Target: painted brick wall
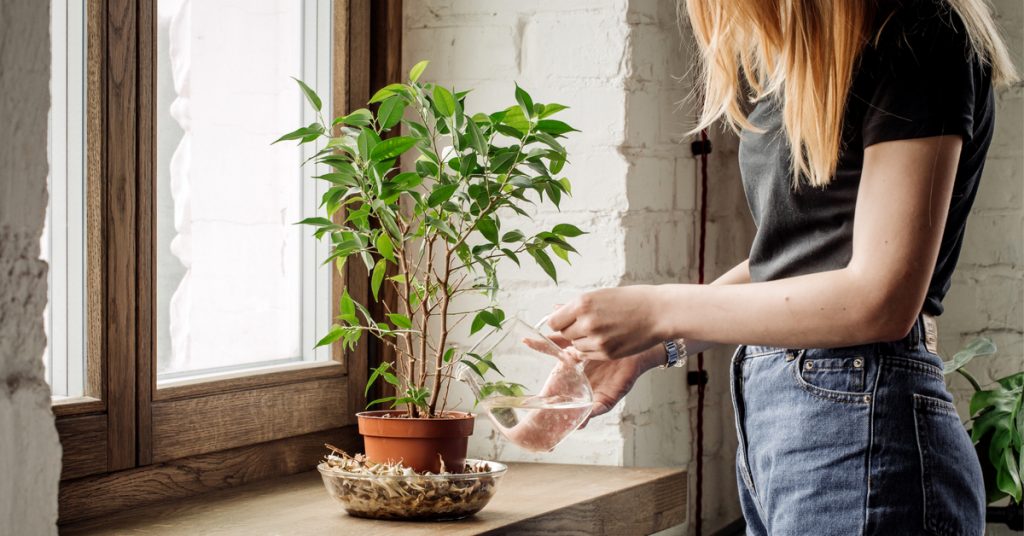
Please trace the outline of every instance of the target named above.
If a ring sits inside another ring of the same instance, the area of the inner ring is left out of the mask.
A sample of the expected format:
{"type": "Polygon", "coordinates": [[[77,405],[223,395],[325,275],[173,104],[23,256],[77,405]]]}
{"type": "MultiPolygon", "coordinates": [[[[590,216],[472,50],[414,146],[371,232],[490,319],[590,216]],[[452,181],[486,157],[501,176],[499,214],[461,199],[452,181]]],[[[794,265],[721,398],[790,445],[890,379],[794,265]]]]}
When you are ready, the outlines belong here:
{"type": "MultiPolygon", "coordinates": [[[[573,180],[574,196],[559,213],[543,210],[535,215],[542,225],[567,220],[590,232],[575,243],[583,255],[570,267],[559,264],[560,283],[556,289],[537,268],[509,269],[500,272],[505,290],[499,299],[507,312],[538,320],[559,303],[591,288],[639,283],[686,281],[695,279],[695,161],[681,142],[692,113],[676,104],[687,96],[691,53],[679,34],[674,3],[654,0],[523,2],[432,0],[405,4],[405,68],[422,59],[432,60],[426,78],[462,89],[473,88],[466,104],[471,111],[490,111],[512,103],[513,80],[529,90],[539,102],[556,101],[570,106],[563,119],[583,131],[567,142],[571,161],[564,174],[573,180]]],[[[630,465],[687,465],[691,458],[691,428],[688,410],[691,401],[682,370],[652,372],[641,379],[623,404],[570,437],[551,454],[525,453],[499,439],[487,420],[480,419],[471,449],[480,456],[572,463],[630,465]]]]}
{"type": "MultiPolygon", "coordinates": [[[[977,199],[968,224],[963,250],[950,292],[945,300],[946,312],[939,321],[940,345],[944,357],[948,357],[977,336],[990,337],[1000,350],[996,357],[980,358],[968,366],[983,385],[995,379],[1024,369],[1024,140],[1024,83],[997,92],[996,133],[990,149],[977,199]]],[[[1024,4],[1019,0],[994,0],[992,4],[1018,70],[1024,73],[1024,4]]],[[[972,388],[962,377],[952,378],[951,386],[962,415],[966,412],[972,388]]]]}
{"type": "Polygon", "coordinates": [[[0,140],[0,476],[0,534],[56,534],[57,498],[61,451],[50,407],[50,390],[45,381],[42,358],[45,342],[42,312],[46,302],[46,263],[39,259],[46,203],[47,149],[47,112],[49,108],[49,2],[34,0],[4,0],[0,5],[0,115],[7,125],[0,140]]]}

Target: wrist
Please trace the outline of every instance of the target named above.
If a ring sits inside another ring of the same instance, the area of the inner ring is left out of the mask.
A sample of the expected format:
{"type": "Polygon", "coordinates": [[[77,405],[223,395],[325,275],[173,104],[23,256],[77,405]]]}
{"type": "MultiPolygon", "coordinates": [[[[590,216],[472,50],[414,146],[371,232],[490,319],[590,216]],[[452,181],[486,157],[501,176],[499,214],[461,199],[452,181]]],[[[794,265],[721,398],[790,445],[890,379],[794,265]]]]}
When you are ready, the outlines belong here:
{"type": "Polygon", "coordinates": [[[666,352],[662,344],[658,344],[645,351],[641,355],[642,372],[656,368],[657,368],[665,364],[666,360],[666,352]]]}
{"type": "Polygon", "coordinates": [[[680,289],[686,285],[660,285],[651,287],[650,299],[655,313],[652,323],[653,333],[662,341],[676,339],[681,336],[680,317],[685,308],[686,301],[678,296],[680,289]]]}

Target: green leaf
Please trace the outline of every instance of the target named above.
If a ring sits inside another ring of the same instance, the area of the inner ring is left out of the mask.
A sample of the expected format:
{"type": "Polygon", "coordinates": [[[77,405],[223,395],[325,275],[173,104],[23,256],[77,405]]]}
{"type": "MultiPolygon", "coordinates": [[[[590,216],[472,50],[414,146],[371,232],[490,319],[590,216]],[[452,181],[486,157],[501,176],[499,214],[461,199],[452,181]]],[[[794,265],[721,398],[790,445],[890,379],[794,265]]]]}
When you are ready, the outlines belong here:
{"type": "Polygon", "coordinates": [[[577,237],[585,233],[581,230],[575,226],[567,223],[557,224],[553,229],[552,232],[560,236],[572,238],[577,237]]]}
{"type": "Polygon", "coordinates": [[[493,243],[498,243],[498,226],[494,219],[487,217],[489,218],[484,218],[478,221],[477,228],[482,235],[489,241],[493,243]]]}
{"type": "Polygon", "coordinates": [[[368,102],[368,104],[372,104],[380,102],[397,94],[404,94],[408,91],[404,84],[394,83],[386,86],[378,90],[368,102]]]}
{"type": "Polygon", "coordinates": [[[388,160],[398,156],[414,146],[418,142],[415,138],[404,136],[399,136],[390,138],[384,140],[374,146],[370,153],[370,159],[376,161],[388,160]]]}
{"type": "Polygon", "coordinates": [[[334,222],[326,218],[320,217],[309,217],[311,218],[306,218],[295,224],[322,226],[334,225],[334,222]]]}
{"type": "Polygon", "coordinates": [[[381,141],[379,135],[371,129],[367,128],[362,128],[357,138],[357,143],[359,155],[364,159],[369,159],[372,151],[381,141]]]}
{"type": "Polygon", "coordinates": [[[430,61],[424,60],[414,65],[409,74],[409,78],[411,82],[417,82],[420,77],[428,65],[430,61]]]}
{"type": "Polygon", "coordinates": [[[404,172],[395,176],[389,181],[388,185],[392,188],[399,191],[406,191],[418,187],[423,181],[423,177],[414,172],[404,172]]]}
{"type": "Polygon", "coordinates": [[[455,352],[456,348],[454,347],[449,347],[444,353],[442,358],[443,362],[447,363],[451,362],[455,352]]]}
{"type": "Polygon", "coordinates": [[[516,84],[515,95],[516,100],[525,117],[534,117],[534,104],[532,99],[528,93],[516,84]]]}
{"type": "Polygon", "coordinates": [[[386,259],[380,259],[375,264],[372,272],[371,281],[371,289],[375,300],[378,300],[379,291],[386,272],[386,259]]]}
{"type": "Polygon", "coordinates": [[[488,150],[487,141],[476,122],[470,119],[467,124],[467,134],[469,135],[470,141],[474,149],[481,155],[488,155],[488,150]]]}
{"type": "Polygon", "coordinates": [[[481,314],[487,311],[482,311],[477,314],[471,322],[470,335],[474,334],[482,329],[486,324],[486,323],[481,316],[481,314]]]}
{"type": "Polygon", "coordinates": [[[440,184],[434,187],[429,196],[426,204],[430,207],[435,207],[445,202],[452,197],[458,186],[457,182],[449,184],[440,184]]]}
{"type": "Polygon", "coordinates": [[[438,111],[442,116],[451,117],[455,111],[455,99],[451,92],[443,86],[435,86],[433,92],[433,97],[434,103],[438,111]]]}
{"type": "Polygon", "coordinates": [[[540,112],[539,117],[541,120],[563,110],[568,109],[568,107],[564,105],[555,103],[543,104],[543,111],[540,112]]]}
{"type": "Polygon", "coordinates": [[[395,313],[390,313],[386,315],[389,320],[397,327],[401,329],[412,329],[412,323],[408,316],[403,314],[395,313]]]}
{"type": "Polygon", "coordinates": [[[501,252],[506,256],[512,260],[518,266],[521,264],[515,252],[509,249],[505,248],[501,248],[501,252]]]}
{"type": "Polygon", "coordinates": [[[475,316],[471,324],[471,330],[470,334],[474,334],[485,326],[489,325],[496,328],[500,328],[505,316],[503,311],[499,309],[492,310],[480,310],[475,316]]]}
{"type": "Polygon", "coordinates": [[[501,239],[502,242],[518,242],[523,240],[524,236],[522,232],[518,230],[514,230],[504,234],[501,239]]]}
{"type": "Polygon", "coordinates": [[[1022,496],[1022,484],[1018,465],[1017,461],[1014,457],[1011,449],[1007,448],[1002,451],[1002,464],[998,467],[997,478],[997,484],[999,489],[1014,498],[1017,503],[1021,502],[1022,496]]]}
{"type": "Polygon", "coordinates": [[[322,102],[318,95],[308,86],[302,81],[294,77],[292,77],[300,86],[307,99],[312,106],[318,111],[320,111],[322,107],[322,102]]]}
{"type": "Polygon", "coordinates": [[[362,108],[356,110],[349,114],[341,117],[334,120],[333,125],[343,124],[355,127],[364,127],[371,124],[373,117],[372,113],[368,109],[362,108]]]}
{"type": "Polygon", "coordinates": [[[390,366],[390,362],[382,362],[379,366],[374,369],[369,377],[364,390],[364,396],[368,395],[369,390],[378,377],[379,377],[387,371],[390,366]]]}
{"type": "Polygon", "coordinates": [[[530,130],[529,117],[525,115],[520,107],[516,106],[512,106],[507,109],[498,127],[499,132],[514,138],[518,138],[530,130]],[[516,131],[510,133],[501,129],[500,125],[507,125],[516,131]]]}
{"type": "MultiPolygon", "coordinates": [[[[389,396],[374,400],[368,403],[365,407],[367,409],[375,405],[387,402],[392,402],[397,398],[393,396],[389,396]]],[[[368,393],[368,388],[367,391],[368,393]]]]}
{"type": "Polygon", "coordinates": [[[318,123],[313,123],[308,126],[297,129],[282,136],[270,144],[272,145],[282,141],[299,140],[303,143],[318,138],[324,131],[323,126],[318,123]]]}
{"type": "Polygon", "coordinates": [[[480,377],[483,378],[484,376],[484,371],[482,371],[478,365],[473,363],[468,360],[464,359],[460,362],[469,368],[480,377]]]}
{"type": "Polygon", "coordinates": [[[567,263],[571,262],[570,261],[568,255],[568,251],[558,245],[552,244],[551,247],[552,251],[560,258],[567,263]]]}
{"type": "Polygon", "coordinates": [[[347,333],[347,327],[336,325],[332,325],[327,334],[316,343],[315,347],[317,348],[329,345],[341,339],[347,333]]]}
{"type": "Polygon", "coordinates": [[[579,131],[562,121],[554,120],[540,120],[537,124],[537,129],[542,132],[555,136],[559,136],[571,132],[577,132],[579,131]]]}
{"type": "Polygon", "coordinates": [[[550,278],[557,283],[557,274],[555,266],[549,256],[542,249],[530,249],[529,252],[533,257],[537,263],[550,278]]]}
{"type": "Polygon", "coordinates": [[[997,350],[995,344],[990,340],[986,338],[976,338],[965,347],[954,355],[952,359],[944,363],[944,374],[950,374],[963,367],[976,357],[981,356],[994,354],[997,350]]]}
{"type": "Polygon", "coordinates": [[[375,246],[381,256],[390,261],[395,262],[394,249],[394,245],[390,237],[387,232],[381,232],[376,239],[375,246]]]}
{"type": "Polygon", "coordinates": [[[355,317],[355,312],[356,310],[354,301],[349,294],[346,287],[339,301],[339,311],[341,315],[355,317]]]}
{"type": "Polygon", "coordinates": [[[382,129],[389,129],[400,122],[403,116],[406,106],[406,102],[399,97],[390,97],[382,103],[378,112],[378,123],[382,129]]]}

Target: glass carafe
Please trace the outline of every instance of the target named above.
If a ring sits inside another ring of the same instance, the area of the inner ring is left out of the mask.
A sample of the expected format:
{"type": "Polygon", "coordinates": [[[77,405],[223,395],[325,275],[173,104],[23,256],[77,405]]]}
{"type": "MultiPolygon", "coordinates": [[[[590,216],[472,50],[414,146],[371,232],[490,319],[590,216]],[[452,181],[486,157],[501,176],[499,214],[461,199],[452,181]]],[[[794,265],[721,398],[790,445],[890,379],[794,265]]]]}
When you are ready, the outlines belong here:
{"type": "Polygon", "coordinates": [[[593,396],[590,384],[582,370],[582,364],[545,335],[546,317],[532,326],[518,318],[510,318],[479,340],[466,354],[459,366],[458,378],[469,385],[477,400],[478,408],[482,408],[505,438],[523,449],[540,452],[550,451],[586,420],[592,410],[593,396]]]}

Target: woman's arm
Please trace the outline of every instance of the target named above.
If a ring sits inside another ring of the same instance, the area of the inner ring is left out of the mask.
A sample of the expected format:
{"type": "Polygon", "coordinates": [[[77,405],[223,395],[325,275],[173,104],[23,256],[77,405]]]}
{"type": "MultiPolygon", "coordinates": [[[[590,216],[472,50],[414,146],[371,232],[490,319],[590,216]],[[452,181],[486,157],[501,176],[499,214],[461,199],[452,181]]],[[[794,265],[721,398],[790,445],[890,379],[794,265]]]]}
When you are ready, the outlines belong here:
{"type": "Polygon", "coordinates": [[[893,340],[906,335],[920,312],[937,258],[962,145],[959,135],[882,142],[866,148],[854,224],[852,259],[846,268],[769,282],[729,285],[673,285],[624,287],[588,293],[552,314],[549,325],[562,333],[591,358],[619,357],[650,347],[655,341],[677,337],[732,343],[793,347],[838,347],[871,342],[893,340]]]}
{"type": "Polygon", "coordinates": [[[738,264],[712,282],[711,285],[724,285],[745,284],[750,283],[749,263],[749,259],[747,259],[738,264]]]}

